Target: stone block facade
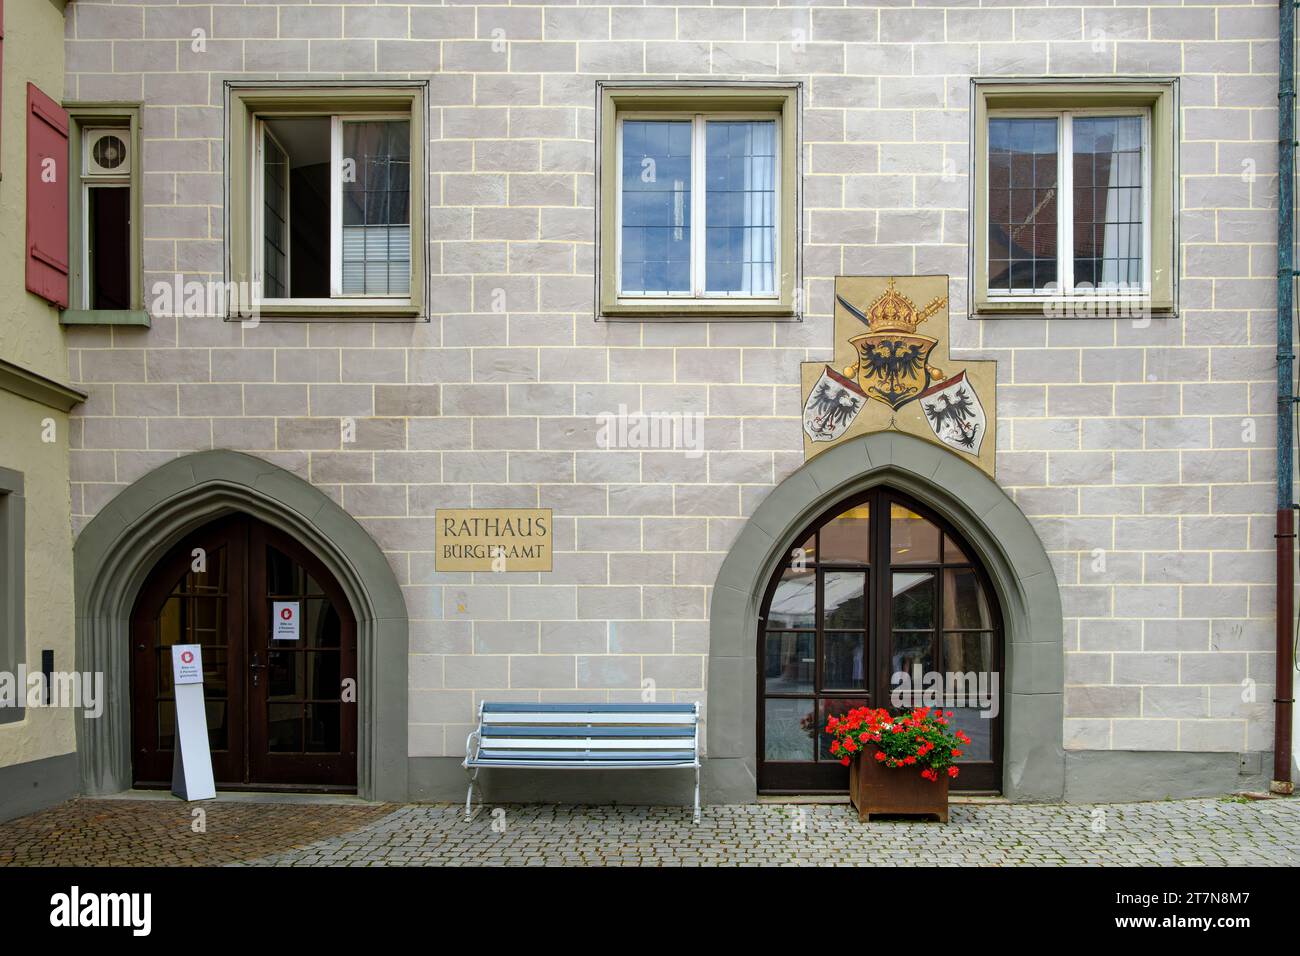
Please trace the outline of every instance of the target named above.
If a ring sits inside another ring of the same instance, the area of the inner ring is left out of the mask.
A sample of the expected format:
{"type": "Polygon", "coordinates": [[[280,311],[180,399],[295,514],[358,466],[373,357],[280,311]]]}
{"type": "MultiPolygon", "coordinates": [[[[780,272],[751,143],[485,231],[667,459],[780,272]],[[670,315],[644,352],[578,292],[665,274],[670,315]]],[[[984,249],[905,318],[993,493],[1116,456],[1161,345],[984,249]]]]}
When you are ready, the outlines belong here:
{"type": "Polygon", "coordinates": [[[799,362],[830,359],[834,276],[841,274],[949,274],[954,356],[997,360],[998,480],[1027,516],[1055,565],[1064,612],[1066,750],[1262,752],[1271,748],[1278,13],[1274,4],[952,2],[544,4],[377,2],[194,3],[76,0],[67,12],[67,99],[142,103],[144,282],[223,278],[223,82],[230,80],[417,78],[430,81],[428,214],[432,312],[428,322],[264,322],[253,328],[215,318],[154,316],[151,328],[73,328],[69,377],[91,396],[73,418],[72,497],[75,521],[85,524],[126,486],[175,456],[212,447],[248,451],[309,480],[355,516],[385,552],[405,593],[410,622],[410,756],[459,755],[479,699],[627,700],[652,681],[660,700],[705,699],[711,586],[728,549],[758,504],[803,462],[799,362]],[[1079,318],[967,319],[971,77],[1121,75],[1179,78],[1179,314],[1145,321],[1079,318]],[[594,320],[596,80],[796,80],[801,82],[804,321],[619,322],[594,320]],[[551,574],[441,574],[432,565],[436,507],[552,507],[556,557],[551,574]],[[704,415],[704,453],[600,449],[597,416],[626,408],[704,415]],[[355,441],[342,441],[341,420],[355,423],[355,441]]]}

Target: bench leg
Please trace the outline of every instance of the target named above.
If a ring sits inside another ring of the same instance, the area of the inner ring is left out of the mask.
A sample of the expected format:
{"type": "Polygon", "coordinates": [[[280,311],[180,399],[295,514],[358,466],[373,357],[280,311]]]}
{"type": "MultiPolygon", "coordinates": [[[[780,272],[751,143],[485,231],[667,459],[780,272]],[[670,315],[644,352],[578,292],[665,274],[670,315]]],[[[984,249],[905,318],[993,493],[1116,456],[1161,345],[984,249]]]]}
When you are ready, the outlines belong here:
{"type": "Polygon", "coordinates": [[[694,821],[697,825],[701,819],[700,796],[700,778],[701,770],[697,765],[696,770],[696,777],[694,795],[694,821]]]}
{"type": "Polygon", "coordinates": [[[478,773],[480,768],[475,767],[471,772],[467,767],[467,774],[469,778],[465,808],[466,821],[470,819],[472,814],[472,798],[478,773]]]}

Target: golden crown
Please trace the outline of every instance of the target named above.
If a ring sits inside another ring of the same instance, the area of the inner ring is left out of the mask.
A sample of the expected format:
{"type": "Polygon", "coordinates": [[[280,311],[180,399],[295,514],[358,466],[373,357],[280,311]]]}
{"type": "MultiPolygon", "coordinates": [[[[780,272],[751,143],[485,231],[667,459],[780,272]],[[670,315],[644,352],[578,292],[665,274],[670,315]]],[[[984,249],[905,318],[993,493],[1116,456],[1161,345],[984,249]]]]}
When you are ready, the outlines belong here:
{"type": "Polygon", "coordinates": [[[896,289],[894,277],[889,277],[887,288],[866,310],[867,323],[873,332],[899,331],[913,333],[921,323],[936,313],[947,304],[947,296],[938,296],[923,308],[918,308],[914,302],[896,289]]]}

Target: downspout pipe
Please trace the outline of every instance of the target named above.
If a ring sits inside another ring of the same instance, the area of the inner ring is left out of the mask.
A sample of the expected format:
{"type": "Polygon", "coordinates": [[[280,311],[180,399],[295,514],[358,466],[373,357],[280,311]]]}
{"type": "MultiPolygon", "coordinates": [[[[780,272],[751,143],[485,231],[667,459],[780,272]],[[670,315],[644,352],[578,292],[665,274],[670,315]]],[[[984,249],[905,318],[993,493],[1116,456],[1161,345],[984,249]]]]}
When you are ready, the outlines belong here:
{"type": "Polygon", "coordinates": [[[1293,389],[1294,371],[1293,310],[1296,273],[1294,262],[1294,192],[1296,141],[1295,34],[1296,0],[1279,0],[1279,105],[1277,257],[1278,261],[1277,303],[1277,500],[1275,545],[1276,551],[1276,665],[1273,755],[1274,764],[1270,789],[1277,794],[1293,793],[1292,773],[1293,649],[1294,600],[1295,502],[1292,482],[1295,400],[1293,389]]]}

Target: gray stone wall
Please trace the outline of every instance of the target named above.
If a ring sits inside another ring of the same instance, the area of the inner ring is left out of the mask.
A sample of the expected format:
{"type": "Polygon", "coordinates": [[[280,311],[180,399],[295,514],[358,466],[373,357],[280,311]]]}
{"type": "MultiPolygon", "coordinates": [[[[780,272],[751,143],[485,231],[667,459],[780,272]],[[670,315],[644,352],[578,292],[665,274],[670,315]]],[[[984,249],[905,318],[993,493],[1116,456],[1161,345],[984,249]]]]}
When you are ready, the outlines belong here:
{"type": "Polygon", "coordinates": [[[837,273],[950,273],[956,356],[998,360],[998,479],[1028,516],[1054,560],[1066,611],[1066,747],[1237,752],[1269,747],[1271,695],[1276,7],[1272,4],[881,3],[782,5],[489,5],[400,2],[227,4],[76,0],[67,16],[68,98],[143,101],[145,288],[174,275],[220,279],[223,267],[222,81],[231,78],[427,77],[432,81],[429,210],[433,313],[430,323],[270,324],[249,328],[211,318],[155,318],[152,329],[71,329],[71,377],[91,394],[74,421],[73,510],[80,524],[147,471],[186,451],[226,446],[264,457],[308,479],[357,517],[385,551],[404,587],[411,619],[411,755],[456,755],[478,699],[625,699],[653,680],[662,700],[703,697],[709,590],[725,552],[755,505],[801,462],[798,362],[830,359],[832,282],[837,273]],[[1181,76],[1181,315],[1148,324],[1086,319],[966,320],[969,77],[1010,75],[1140,74],[1181,76]],[[594,81],[605,77],[803,80],[803,256],[808,312],[804,322],[600,323],[592,321],[594,81]],[[553,574],[500,577],[436,574],[431,555],[436,506],[551,506],[558,549],[553,574]],[[597,415],[619,408],[704,413],[705,455],[597,448],[597,415]],[[357,419],[356,442],[341,442],[340,417],[357,419]]]}

